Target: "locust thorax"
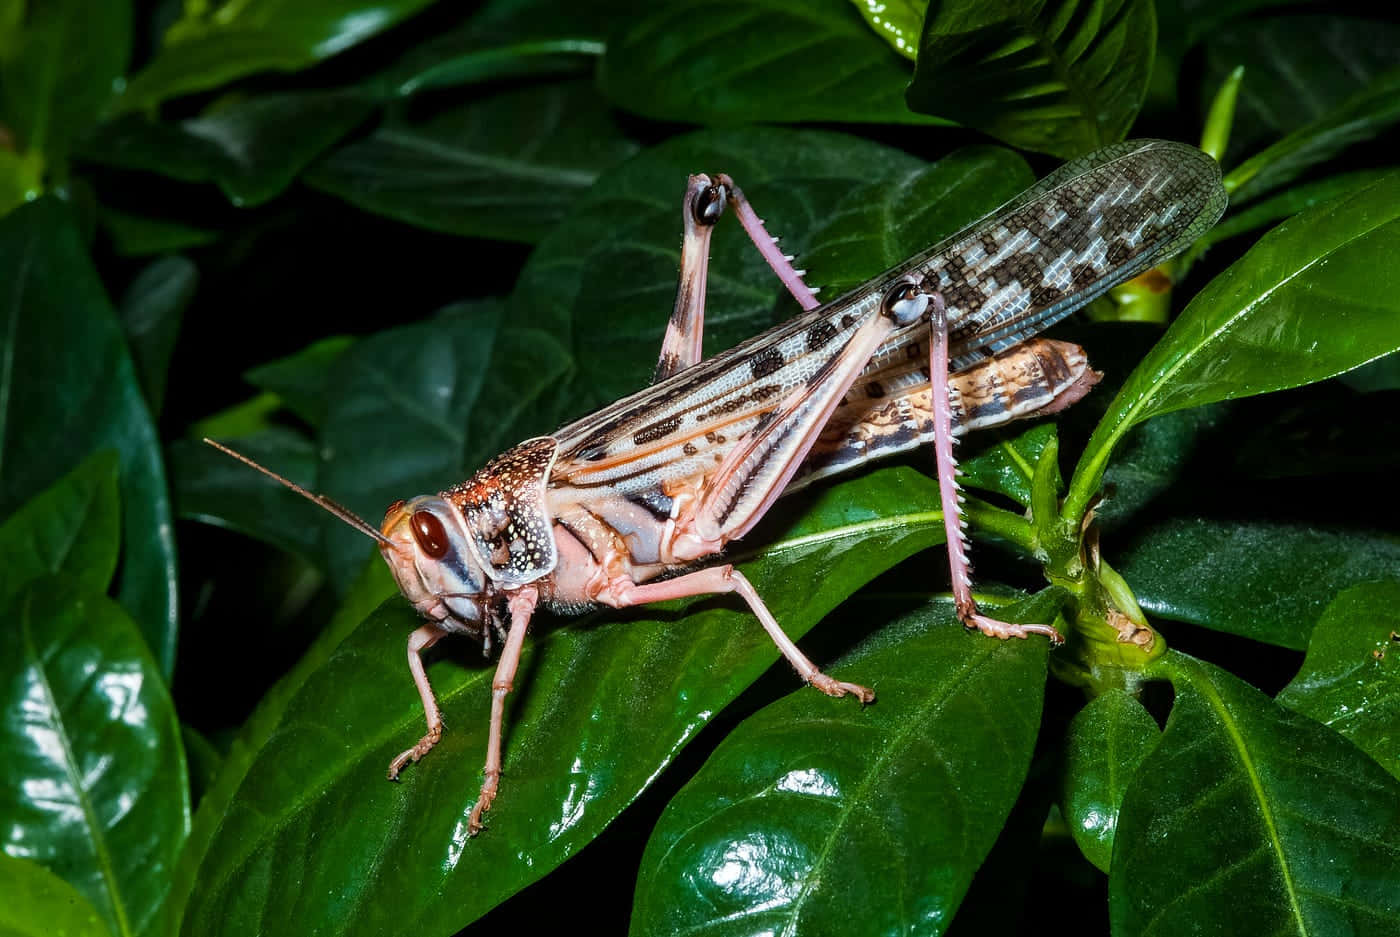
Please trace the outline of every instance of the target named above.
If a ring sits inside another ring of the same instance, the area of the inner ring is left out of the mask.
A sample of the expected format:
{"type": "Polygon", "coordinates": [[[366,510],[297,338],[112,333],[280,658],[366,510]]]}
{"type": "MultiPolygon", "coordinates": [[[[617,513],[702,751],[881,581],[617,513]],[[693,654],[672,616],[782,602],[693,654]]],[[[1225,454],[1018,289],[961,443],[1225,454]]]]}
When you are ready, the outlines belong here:
{"type": "Polygon", "coordinates": [[[380,549],[402,592],[422,615],[450,630],[479,632],[485,617],[487,580],[460,512],[442,497],[422,496],[405,502],[397,502],[388,509],[380,531],[390,543],[382,543],[380,549]]]}

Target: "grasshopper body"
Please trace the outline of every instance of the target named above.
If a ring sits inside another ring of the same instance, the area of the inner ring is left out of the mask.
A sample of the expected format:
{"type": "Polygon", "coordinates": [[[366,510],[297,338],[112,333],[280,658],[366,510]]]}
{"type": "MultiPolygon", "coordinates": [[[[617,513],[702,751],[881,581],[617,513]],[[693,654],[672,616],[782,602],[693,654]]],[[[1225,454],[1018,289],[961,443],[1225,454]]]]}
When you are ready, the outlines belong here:
{"type": "Polygon", "coordinates": [[[408,661],[428,719],[428,734],[389,766],[391,779],[436,744],[443,724],[419,655],[448,632],[504,638],[495,680],[485,779],[468,827],[475,834],[498,789],[504,700],[512,685],[529,619],[541,602],[570,612],[596,605],[623,607],[697,594],[737,592],[805,680],[830,695],[874,699],[871,690],[827,677],[788,639],[743,575],[728,565],[695,568],[751,529],[784,490],[929,441],[935,442],[955,597],[964,623],[1000,637],[1057,634],[1045,625],[1009,625],[981,616],[973,602],[950,446],[955,433],[1061,409],[1083,396],[1098,378],[1078,346],[1031,337],[1121,281],[1173,256],[1216,221],[1226,202],[1214,161],[1192,147],[1158,141],[1120,143],[1067,165],[967,229],[830,302],[820,306],[728,177],[692,176],[685,195],[681,282],[653,385],[571,424],[511,448],[458,486],[391,506],[379,531],[347,518],[375,538],[403,593],[427,621],[409,640],[408,661]],[[709,231],[728,205],[805,312],[719,355],[700,360],[709,231]]]}

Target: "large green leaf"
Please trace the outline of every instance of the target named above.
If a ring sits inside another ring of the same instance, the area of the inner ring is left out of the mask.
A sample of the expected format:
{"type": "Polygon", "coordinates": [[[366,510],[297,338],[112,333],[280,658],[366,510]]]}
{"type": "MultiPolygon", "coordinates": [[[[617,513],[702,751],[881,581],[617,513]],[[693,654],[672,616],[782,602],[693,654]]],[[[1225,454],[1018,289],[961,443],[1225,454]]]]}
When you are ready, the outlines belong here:
{"type": "Polygon", "coordinates": [[[355,340],[348,336],[331,336],[319,340],[292,355],[251,368],[244,376],[248,382],[264,391],[275,394],[282,405],[316,430],[325,424],[327,405],[335,387],[335,365],[355,340]]]}
{"type": "Polygon", "coordinates": [[[704,123],[828,121],[855,123],[930,123],[931,119],[907,109],[901,94],[909,78],[907,64],[888,45],[873,34],[847,0],[682,0],[661,5],[611,36],[599,70],[600,88],[615,105],[655,119],[704,123]]]}
{"type": "Polygon", "coordinates": [[[180,256],[167,256],[154,261],[137,274],[120,299],[119,313],[142,387],[151,410],[158,414],[162,408],[169,365],[185,309],[193,299],[199,280],[199,270],[192,261],[180,256]]]}
{"type": "Polygon", "coordinates": [[[432,0],[228,0],[222,3],[187,4],[182,17],[166,32],[164,48],[127,84],[122,106],[136,111],[177,95],[213,88],[254,73],[271,70],[297,71],[351,48],[422,9],[432,0]]]}
{"type": "Polygon", "coordinates": [[[1125,544],[1115,538],[1104,545],[1119,571],[1132,587],[1144,609],[1162,617],[1187,622],[1289,648],[1305,649],[1314,622],[1339,590],[1363,581],[1392,576],[1400,567],[1400,537],[1362,530],[1351,531],[1257,521],[1223,521],[1177,518],[1141,530],[1125,544]]]}
{"type": "Polygon", "coordinates": [[[1313,630],[1306,657],[1296,677],[1277,695],[1278,702],[1343,734],[1395,776],[1400,778],[1400,637],[1400,564],[1392,564],[1390,581],[1365,583],[1345,590],[1328,606],[1313,630]]]}
{"type": "Polygon", "coordinates": [[[1120,690],[1110,690],[1092,701],[1074,717],[1067,731],[1061,780],[1060,807],[1071,834],[1085,856],[1102,871],[1109,872],[1119,815],[1124,796],[1139,765],[1160,741],[1160,732],[1152,717],[1134,697],[1120,690]]]}
{"type": "Polygon", "coordinates": [[[173,123],[145,114],[128,114],[105,125],[81,151],[85,159],[105,165],[156,173],[187,182],[215,182],[235,206],[256,206],[280,194],[307,166],[368,117],[376,105],[375,97],[359,88],[269,93],[220,99],[197,116],[173,123]]]}
{"type": "Polygon", "coordinates": [[[109,937],[110,933],[92,904],[69,884],[37,863],[14,858],[0,852],[0,933],[8,937],[49,937],[56,934],[65,937],[109,937]]]}
{"type": "Polygon", "coordinates": [[[1400,175],[1398,171],[1363,189],[1300,214],[1274,229],[1197,295],[1125,382],[1083,452],[1065,506],[1065,517],[1078,520],[1094,495],[1115,445],[1131,427],[1153,416],[1179,409],[1297,386],[1336,375],[1400,347],[1400,268],[1388,262],[1400,249],[1400,175]]]}
{"type": "Polygon", "coordinates": [[[6,831],[4,848],[10,855],[39,861],[91,900],[116,935],[157,933],[158,911],[170,885],[175,859],[189,824],[188,783],[178,724],[165,684],[136,627],[117,604],[69,577],[46,577],[33,582],[5,611],[6,628],[0,630],[0,685],[3,689],[3,781],[0,785],[0,823],[6,831]]]}
{"type": "MultiPolygon", "coordinates": [[[[878,703],[862,711],[826,705],[812,693],[794,693],[749,718],[732,732],[664,812],[646,848],[635,898],[631,933],[713,935],[796,933],[888,934],[944,932],[1022,788],[1039,727],[1048,644],[1043,640],[1001,642],[985,638],[969,640],[949,604],[924,608],[888,626],[833,668],[845,678],[877,687],[878,703]]],[[[1011,620],[1044,620],[1045,608],[1003,609],[1011,620]]]]}
{"type": "Polygon", "coordinates": [[[50,198],[19,208],[0,222],[0,281],[7,285],[0,303],[0,516],[9,514],[24,501],[62,476],[89,452],[111,447],[120,453],[124,549],[119,597],[137,620],[165,676],[173,668],[176,630],[175,557],[170,510],[157,437],[118,323],[65,206],[50,198]]]}
{"type": "Polygon", "coordinates": [[[1116,837],[1109,886],[1113,933],[1122,937],[1151,934],[1204,933],[1390,935],[1400,917],[1400,784],[1349,742],[1311,720],[1288,712],[1242,681],[1210,665],[1174,653],[1163,666],[1177,694],[1160,744],[1142,764],[1125,796],[1116,837]]]}
{"type": "Polygon", "coordinates": [[[51,169],[62,165],[74,140],[88,130],[111,99],[130,57],[132,14],[130,0],[49,0],[14,5],[16,17],[23,17],[14,34],[0,38],[0,113],[12,141],[4,148],[39,154],[51,169]]]}
{"type": "Polygon", "coordinates": [[[1230,133],[1229,162],[1260,149],[1287,134],[1325,116],[1386,69],[1400,65],[1400,27],[1393,23],[1334,15],[1296,15],[1243,21],[1209,33],[1204,45],[1206,79],[1201,83],[1203,95],[1211,95],[1234,69],[1243,65],[1245,72],[1230,133]]]}
{"type": "Polygon", "coordinates": [[[116,570],[120,541],[117,456],[109,450],[94,454],[59,481],[24,504],[0,525],[0,607],[6,607],[26,583],[42,575],[62,572],[77,579],[94,592],[106,591],[116,570]]]}
{"type": "Polygon", "coordinates": [[[1231,213],[1201,238],[1185,255],[1187,265],[1212,245],[1288,218],[1300,212],[1372,185],[1394,170],[1382,169],[1346,172],[1314,181],[1297,184],[1231,213]]]}
{"type": "MultiPolygon", "coordinates": [[[[550,628],[540,621],[507,710],[506,777],[484,834],[468,841],[464,823],[479,784],[493,667],[483,660],[469,666],[441,660],[429,668],[450,729],[436,749],[394,786],[382,774],[390,758],[422,733],[422,712],[403,663],[403,641],[418,622],[406,604],[396,598],[365,621],[302,686],[225,812],[196,876],[183,934],[246,933],[253,925],[281,933],[452,932],[551,869],[599,833],[717,711],[774,662],[778,652],[750,615],[732,602],[704,600],[682,623],[674,606],[624,619],[614,612],[597,616],[590,624],[550,628]],[[343,822],[352,803],[357,822],[343,822]]],[[[900,522],[910,504],[932,504],[933,484],[919,475],[899,471],[874,475],[824,492],[798,522],[768,538],[754,537],[767,548],[745,571],[789,633],[798,637],[861,583],[942,536],[938,512],[920,511],[917,522],[900,522]]],[[[850,700],[829,700],[831,706],[859,707],[850,700]]]]}
{"type": "Polygon", "coordinates": [[[1226,176],[1224,182],[1234,201],[1242,202],[1287,183],[1314,165],[1322,164],[1353,144],[1371,139],[1400,121],[1400,66],[1378,75],[1362,89],[1317,120],[1295,131],[1234,168],[1226,176]]]}
{"type": "Polygon", "coordinates": [[[964,123],[1012,145],[1069,159],[1122,139],[1144,101],[1152,68],[1155,21],[1152,0],[931,0],[924,22],[916,71],[907,95],[911,109],[964,123]]]}
{"type": "Polygon", "coordinates": [[[445,111],[423,125],[392,119],[368,137],[332,152],[308,174],[308,183],[364,209],[434,230],[455,234],[535,242],[564,216],[574,199],[593,184],[598,174],[635,153],[638,146],[623,135],[590,81],[545,84],[500,92],[445,111]]]}

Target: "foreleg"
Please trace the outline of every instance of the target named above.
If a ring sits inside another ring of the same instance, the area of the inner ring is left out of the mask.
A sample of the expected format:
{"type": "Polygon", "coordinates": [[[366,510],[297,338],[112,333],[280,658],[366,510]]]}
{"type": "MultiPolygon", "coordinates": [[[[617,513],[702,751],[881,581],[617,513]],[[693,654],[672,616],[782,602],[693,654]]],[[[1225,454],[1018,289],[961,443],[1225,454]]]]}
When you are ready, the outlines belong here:
{"type": "Polygon", "coordinates": [[[532,586],[526,586],[511,594],[509,601],[510,626],[492,683],[492,699],[487,754],[483,772],[483,780],[478,799],[469,816],[468,835],[474,837],[482,828],[481,817],[489,809],[497,793],[502,769],[502,744],[505,698],[511,690],[518,667],[528,626],[538,600],[538,591],[532,586]]]}
{"type": "Polygon", "coordinates": [[[931,295],[931,320],[930,365],[935,453],[955,606],[959,619],[968,627],[1002,639],[1014,637],[1025,638],[1034,633],[1046,635],[1057,645],[1064,640],[1055,629],[1047,625],[1006,623],[981,614],[972,595],[971,568],[967,555],[966,522],[962,516],[963,497],[956,476],[960,474],[952,449],[954,438],[949,386],[948,328],[945,304],[940,294],[931,295]]]}
{"type": "Polygon", "coordinates": [[[437,744],[442,735],[443,724],[439,708],[422,663],[421,653],[431,647],[448,632],[434,624],[424,624],[409,636],[407,654],[409,668],[419,693],[425,715],[428,731],[417,744],[401,753],[391,762],[387,774],[388,780],[397,780],[402,769],[409,763],[418,761],[437,744]]]}

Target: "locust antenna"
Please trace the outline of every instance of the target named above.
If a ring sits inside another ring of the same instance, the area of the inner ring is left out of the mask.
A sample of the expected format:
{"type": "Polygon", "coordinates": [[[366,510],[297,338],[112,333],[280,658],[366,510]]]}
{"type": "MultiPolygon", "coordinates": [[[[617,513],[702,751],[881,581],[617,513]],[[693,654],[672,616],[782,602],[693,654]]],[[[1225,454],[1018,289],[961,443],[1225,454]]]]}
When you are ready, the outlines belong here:
{"type": "Polygon", "coordinates": [[[204,442],[269,477],[316,504],[354,528],[384,545],[397,549],[397,545],[379,530],[343,506],[326,496],[313,493],[265,467],[248,457],[208,437],[203,437],[204,442]]]}

